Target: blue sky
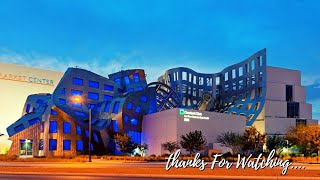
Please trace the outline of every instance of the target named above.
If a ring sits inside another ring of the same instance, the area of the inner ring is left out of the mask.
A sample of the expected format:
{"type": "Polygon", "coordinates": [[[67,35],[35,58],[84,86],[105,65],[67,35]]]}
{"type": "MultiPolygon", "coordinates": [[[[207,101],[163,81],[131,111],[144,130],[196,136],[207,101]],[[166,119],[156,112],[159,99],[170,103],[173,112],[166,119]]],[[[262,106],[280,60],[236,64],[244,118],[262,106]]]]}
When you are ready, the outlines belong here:
{"type": "Polygon", "coordinates": [[[245,1],[217,1],[211,0],[185,1],[162,0],[156,1],[149,0],[143,1],[70,1],[28,1],[2,0],[0,4],[0,61],[10,62],[44,68],[63,71],[69,66],[77,66],[97,72],[103,76],[126,68],[145,68],[149,81],[154,80],[168,68],[179,66],[189,67],[197,71],[210,73],[220,71],[225,67],[244,59],[255,52],[263,48],[267,48],[267,57],[268,65],[301,70],[303,85],[307,86],[308,102],[313,104],[314,118],[320,119],[320,34],[320,1],[291,0],[245,1]]]}

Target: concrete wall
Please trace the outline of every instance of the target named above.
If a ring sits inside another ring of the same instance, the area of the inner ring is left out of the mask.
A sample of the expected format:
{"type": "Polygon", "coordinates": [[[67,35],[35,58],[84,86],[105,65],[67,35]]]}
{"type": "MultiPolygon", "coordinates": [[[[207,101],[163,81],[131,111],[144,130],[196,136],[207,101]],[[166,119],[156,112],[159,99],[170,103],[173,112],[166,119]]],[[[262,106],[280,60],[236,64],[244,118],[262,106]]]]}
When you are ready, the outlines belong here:
{"type": "Polygon", "coordinates": [[[301,75],[300,71],[288,69],[274,67],[268,66],[266,70],[267,72],[267,82],[271,83],[277,83],[291,85],[296,85],[300,86],[301,84],[301,75]]]}
{"type": "Polygon", "coordinates": [[[246,126],[245,127],[246,118],[242,116],[219,113],[213,112],[202,111],[186,110],[193,112],[201,112],[203,117],[209,117],[209,120],[199,119],[191,119],[191,117],[189,121],[184,121],[184,117],[179,115],[179,108],[172,109],[144,116],[142,130],[142,143],[146,143],[150,145],[149,146],[148,154],[154,154],[159,155],[163,153],[169,153],[161,150],[161,144],[170,141],[179,141],[181,140],[180,136],[188,133],[191,131],[200,130],[205,136],[207,140],[209,146],[213,147],[217,147],[215,145],[217,136],[223,132],[235,132],[242,133],[246,126]]]}

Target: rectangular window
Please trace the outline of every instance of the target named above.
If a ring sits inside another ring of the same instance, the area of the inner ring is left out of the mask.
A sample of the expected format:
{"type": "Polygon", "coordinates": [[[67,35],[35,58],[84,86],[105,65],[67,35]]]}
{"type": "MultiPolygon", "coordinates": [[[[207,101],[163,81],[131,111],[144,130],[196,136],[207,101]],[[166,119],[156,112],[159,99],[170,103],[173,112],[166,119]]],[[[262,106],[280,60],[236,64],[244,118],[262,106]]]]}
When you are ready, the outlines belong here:
{"type": "Polygon", "coordinates": [[[187,72],[184,72],[183,70],[182,75],[182,80],[187,80],[187,72]]]}
{"type": "Polygon", "coordinates": [[[225,74],[225,81],[228,81],[229,77],[229,73],[227,71],[225,74]]]}
{"type": "Polygon", "coordinates": [[[58,129],[58,122],[56,121],[50,121],[49,132],[50,133],[57,133],[58,129]]]}
{"type": "Polygon", "coordinates": [[[63,122],[63,130],[65,134],[70,134],[71,132],[71,123],[69,122],[63,122]]]}
{"type": "Polygon", "coordinates": [[[59,98],[59,104],[62,105],[66,105],[66,100],[61,98],[59,98]]]}
{"type": "Polygon", "coordinates": [[[30,108],[31,108],[30,104],[27,104],[26,111],[26,113],[29,113],[30,112],[30,108]]]}
{"type": "Polygon", "coordinates": [[[306,126],[307,124],[306,120],[304,119],[296,119],[296,127],[301,126],[306,126]]]}
{"type": "Polygon", "coordinates": [[[243,66],[242,66],[240,67],[239,68],[239,77],[243,75],[243,66]]]}
{"type": "Polygon", "coordinates": [[[34,118],[28,121],[30,125],[30,126],[34,124],[35,124],[41,120],[38,118],[34,118]]]}
{"type": "Polygon", "coordinates": [[[104,112],[109,112],[111,102],[109,101],[107,101],[104,109],[104,112]]]}
{"type": "Polygon", "coordinates": [[[89,137],[89,132],[86,128],[85,133],[86,137],[89,137]]]}
{"type": "Polygon", "coordinates": [[[86,116],[86,114],[82,112],[78,111],[74,111],[76,115],[84,117],[86,116]]]}
{"type": "Polygon", "coordinates": [[[81,140],[77,140],[76,143],[76,150],[78,151],[82,151],[83,149],[83,141],[81,140]]]}
{"type": "Polygon", "coordinates": [[[112,123],[114,132],[119,132],[118,121],[116,120],[112,120],[112,123]]]}
{"type": "Polygon", "coordinates": [[[203,85],[204,83],[203,77],[199,77],[199,85],[203,85]]]}
{"type": "Polygon", "coordinates": [[[291,85],[286,85],[286,101],[291,102],[293,101],[293,86],[291,85]]]}
{"type": "Polygon", "coordinates": [[[299,103],[295,102],[287,102],[287,117],[290,118],[298,118],[299,116],[299,103]]]}
{"type": "Polygon", "coordinates": [[[235,79],[236,77],[236,69],[232,69],[232,79],[235,79]]]}
{"type": "Polygon", "coordinates": [[[136,113],[140,113],[141,109],[140,105],[139,107],[138,105],[135,110],[136,113]]]}
{"type": "Polygon", "coordinates": [[[57,115],[58,114],[55,110],[51,109],[50,114],[53,115],[57,115]]]}
{"type": "Polygon", "coordinates": [[[120,104],[120,102],[118,101],[116,101],[113,107],[113,109],[112,113],[116,113],[114,114],[118,113],[119,108],[120,104]]]}
{"type": "Polygon", "coordinates": [[[251,63],[251,70],[254,70],[255,68],[255,60],[252,60],[251,63]]]}
{"type": "Polygon", "coordinates": [[[41,132],[44,132],[44,122],[41,122],[41,132]]]}
{"type": "Polygon", "coordinates": [[[121,85],[121,79],[119,78],[115,78],[114,80],[116,84],[121,85]]]}
{"type": "Polygon", "coordinates": [[[74,96],[82,96],[82,91],[71,89],[71,95],[74,96]]]}
{"type": "Polygon", "coordinates": [[[89,87],[99,89],[99,82],[89,80],[89,87]]]}
{"type": "Polygon", "coordinates": [[[44,100],[38,99],[36,103],[40,105],[44,102],[42,101],[44,100]]]}
{"type": "Polygon", "coordinates": [[[130,122],[132,125],[137,126],[138,124],[138,120],[134,118],[132,118],[130,122]]]}
{"type": "Polygon", "coordinates": [[[99,142],[99,141],[98,137],[96,133],[93,133],[93,137],[94,141],[99,142]]]}
{"type": "Polygon", "coordinates": [[[97,93],[92,92],[88,92],[88,97],[89,99],[98,100],[99,98],[99,94],[97,93]]]}
{"type": "Polygon", "coordinates": [[[141,101],[146,102],[147,102],[147,98],[148,100],[147,96],[143,95],[141,97],[141,101]]]}
{"type": "Polygon", "coordinates": [[[52,151],[57,150],[57,139],[49,139],[49,150],[52,151]]]}
{"type": "Polygon", "coordinates": [[[25,129],[24,125],[22,124],[19,125],[14,128],[14,131],[17,133],[25,129]]]}
{"type": "Polygon", "coordinates": [[[65,95],[65,88],[64,88],[61,90],[61,94],[64,95],[65,95]]]}
{"type": "Polygon", "coordinates": [[[195,76],[193,76],[193,84],[197,84],[197,83],[196,80],[197,82],[197,77],[195,76]]]}
{"type": "Polygon", "coordinates": [[[216,85],[220,85],[220,77],[216,77],[216,85]]]}
{"type": "Polygon", "coordinates": [[[72,107],[81,108],[82,106],[82,104],[80,103],[72,103],[72,107]]]}
{"type": "Polygon", "coordinates": [[[126,91],[130,92],[134,92],[134,89],[132,88],[130,88],[126,91]]]}
{"type": "Polygon", "coordinates": [[[135,73],[134,76],[134,82],[139,82],[140,80],[139,74],[137,73],[135,73]]]}
{"type": "Polygon", "coordinates": [[[127,109],[130,110],[132,109],[133,105],[133,103],[132,102],[128,102],[127,105],[127,109]]]}
{"type": "Polygon", "coordinates": [[[129,118],[126,114],[124,117],[126,123],[128,123],[129,118]]]}
{"type": "Polygon", "coordinates": [[[139,91],[144,89],[143,86],[138,86],[137,89],[139,91]]]}
{"type": "Polygon", "coordinates": [[[72,81],[73,84],[76,85],[83,86],[83,79],[76,78],[74,77],[72,81]]]}
{"type": "Polygon", "coordinates": [[[79,126],[77,126],[76,129],[76,133],[79,135],[83,134],[82,133],[81,127],[79,126]]]}
{"type": "Polygon", "coordinates": [[[113,91],[113,86],[112,86],[105,84],[104,86],[104,90],[113,91]]]}
{"type": "Polygon", "coordinates": [[[129,85],[130,84],[130,80],[129,76],[125,76],[124,79],[126,85],[129,85]]]}
{"type": "Polygon", "coordinates": [[[63,150],[71,150],[71,140],[63,140],[63,150]]]}
{"type": "Polygon", "coordinates": [[[104,95],[104,101],[112,100],[113,98],[113,96],[108,95],[104,95]]]}

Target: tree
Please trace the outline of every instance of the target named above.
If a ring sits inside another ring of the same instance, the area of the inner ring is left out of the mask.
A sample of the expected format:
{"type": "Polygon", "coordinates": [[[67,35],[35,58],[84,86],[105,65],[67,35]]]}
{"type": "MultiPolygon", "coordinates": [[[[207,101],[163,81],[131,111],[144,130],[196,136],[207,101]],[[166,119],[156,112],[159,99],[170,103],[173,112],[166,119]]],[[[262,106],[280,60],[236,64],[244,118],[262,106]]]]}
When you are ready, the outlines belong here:
{"type": "Polygon", "coordinates": [[[135,148],[133,141],[132,141],[130,136],[126,134],[122,134],[118,133],[116,135],[115,133],[114,140],[115,142],[119,151],[125,154],[131,154],[135,148]]]}
{"type": "Polygon", "coordinates": [[[168,141],[170,142],[167,142],[163,144],[162,145],[163,148],[168,151],[172,154],[173,153],[178,149],[180,148],[178,143],[176,142],[168,141]]]}
{"type": "Polygon", "coordinates": [[[280,134],[277,134],[273,135],[267,136],[266,144],[267,148],[268,151],[272,151],[274,149],[276,150],[277,154],[280,154],[282,150],[282,149],[286,144],[284,137],[279,135],[280,134]]]}
{"type": "Polygon", "coordinates": [[[314,152],[318,152],[320,149],[320,126],[318,125],[301,125],[303,126],[291,127],[286,137],[286,139],[288,139],[290,143],[297,146],[300,152],[304,154],[305,156],[309,156],[314,152]]]}
{"type": "Polygon", "coordinates": [[[242,138],[241,134],[240,134],[233,132],[227,132],[220,134],[217,138],[217,142],[222,144],[224,146],[228,147],[232,149],[233,155],[238,154],[240,148],[242,143],[242,138]]]}
{"type": "Polygon", "coordinates": [[[262,134],[254,127],[252,126],[248,128],[244,131],[242,138],[242,150],[249,152],[255,151],[254,152],[258,153],[262,152],[263,148],[264,143],[265,145],[266,139],[266,133],[262,134]]]}
{"type": "Polygon", "coordinates": [[[203,135],[201,131],[196,131],[198,130],[190,132],[189,133],[185,135],[181,135],[181,139],[183,139],[180,141],[181,147],[185,149],[189,152],[190,156],[192,156],[195,152],[200,151],[204,149],[207,143],[205,136],[203,135]]]}

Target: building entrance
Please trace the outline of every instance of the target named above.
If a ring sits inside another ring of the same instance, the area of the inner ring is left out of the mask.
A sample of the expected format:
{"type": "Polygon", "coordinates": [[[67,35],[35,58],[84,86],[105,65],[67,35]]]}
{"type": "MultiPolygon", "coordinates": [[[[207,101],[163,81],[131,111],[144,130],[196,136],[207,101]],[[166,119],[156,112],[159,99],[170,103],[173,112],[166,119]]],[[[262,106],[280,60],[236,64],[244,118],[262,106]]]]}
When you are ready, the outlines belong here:
{"type": "Polygon", "coordinates": [[[31,140],[26,139],[24,140],[20,140],[20,155],[23,156],[32,156],[32,147],[33,141],[31,140]]]}

